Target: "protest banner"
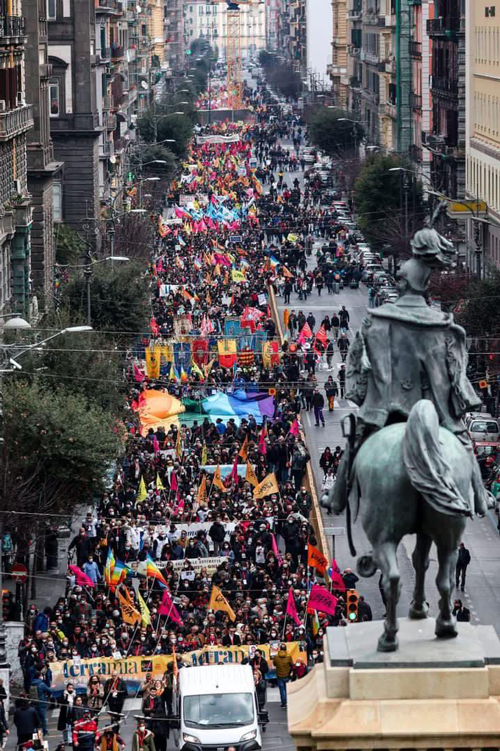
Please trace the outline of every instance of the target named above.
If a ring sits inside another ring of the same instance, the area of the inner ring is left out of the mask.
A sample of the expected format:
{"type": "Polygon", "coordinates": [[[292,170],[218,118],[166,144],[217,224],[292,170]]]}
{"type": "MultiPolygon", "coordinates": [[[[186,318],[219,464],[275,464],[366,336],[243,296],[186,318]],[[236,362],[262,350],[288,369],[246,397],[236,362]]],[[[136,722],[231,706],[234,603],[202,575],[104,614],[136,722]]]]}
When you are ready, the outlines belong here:
{"type": "MultiPolygon", "coordinates": [[[[104,681],[114,674],[118,674],[125,682],[129,693],[134,695],[144,682],[149,673],[156,679],[161,679],[173,659],[173,655],[157,655],[148,657],[97,658],[51,662],[52,684],[56,693],[62,693],[67,682],[72,682],[78,692],[86,689],[89,678],[93,675],[97,675],[104,681]]],[[[204,647],[203,649],[176,655],[187,666],[197,666],[210,664],[219,665],[240,663],[246,658],[252,657],[256,649],[263,651],[266,660],[269,664],[278,646],[266,645],[246,645],[230,647],[204,647]]],[[[294,662],[300,660],[307,663],[306,645],[302,642],[290,642],[286,647],[294,662]]]]}

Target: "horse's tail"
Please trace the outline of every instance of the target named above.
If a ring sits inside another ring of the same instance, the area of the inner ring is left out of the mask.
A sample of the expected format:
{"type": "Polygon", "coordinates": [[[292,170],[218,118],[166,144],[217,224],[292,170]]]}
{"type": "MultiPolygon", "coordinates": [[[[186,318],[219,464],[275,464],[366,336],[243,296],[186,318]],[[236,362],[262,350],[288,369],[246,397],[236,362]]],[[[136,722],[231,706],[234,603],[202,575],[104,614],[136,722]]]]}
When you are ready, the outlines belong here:
{"type": "Polygon", "coordinates": [[[444,455],[443,446],[440,440],[439,432],[440,428],[438,416],[435,406],[430,400],[422,399],[413,406],[408,419],[403,440],[403,456],[405,467],[412,485],[435,510],[454,516],[471,515],[471,508],[468,498],[464,498],[457,485],[444,455]]]}

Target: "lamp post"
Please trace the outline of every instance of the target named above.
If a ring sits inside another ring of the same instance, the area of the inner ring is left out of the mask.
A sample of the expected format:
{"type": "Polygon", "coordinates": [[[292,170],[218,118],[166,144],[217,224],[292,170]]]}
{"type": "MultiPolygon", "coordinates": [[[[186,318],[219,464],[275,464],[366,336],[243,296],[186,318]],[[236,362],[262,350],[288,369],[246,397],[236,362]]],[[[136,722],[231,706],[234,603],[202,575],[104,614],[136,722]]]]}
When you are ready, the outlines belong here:
{"type": "MultiPolygon", "coordinates": [[[[170,117],[177,116],[181,116],[186,113],[179,111],[174,112],[158,116],[153,115],[154,139],[155,144],[157,142],[158,134],[158,123],[162,120],[170,117]]],[[[187,102],[180,102],[176,104],[190,104],[187,102]]]]}
{"type": "MultiPolygon", "coordinates": [[[[8,374],[23,369],[16,359],[27,353],[37,349],[58,336],[68,333],[78,333],[92,330],[91,326],[77,326],[63,329],[37,343],[21,348],[18,352],[16,345],[7,345],[0,343],[1,356],[0,369],[0,416],[3,416],[3,402],[1,384],[2,374],[8,374]]],[[[4,683],[8,693],[9,682],[8,677],[10,666],[7,662],[6,643],[6,632],[4,619],[2,589],[3,591],[3,577],[2,568],[0,565],[0,673],[7,672],[7,679],[4,683]]],[[[30,323],[16,314],[4,314],[0,318],[14,316],[2,326],[4,330],[15,331],[23,331],[32,329],[30,323]]],[[[0,420],[0,444],[4,452],[3,424],[0,420]]],[[[0,542],[3,538],[3,517],[0,513],[0,542]]]]}
{"type": "MultiPolygon", "coordinates": [[[[92,317],[91,300],[91,279],[92,281],[94,267],[98,264],[108,261],[115,262],[128,262],[130,259],[124,256],[117,256],[111,255],[101,259],[93,260],[88,251],[87,258],[87,263],[73,266],[66,265],[64,268],[79,269],[83,269],[83,274],[86,280],[87,324],[86,330],[92,329],[91,322],[92,317]]],[[[114,231],[112,235],[112,241],[114,238],[114,231]]]]}
{"type": "Polygon", "coordinates": [[[357,135],[358,135],[356,126],[362,124],[362,121],[355,120],[350,118],[338,118],[338,122],[348,122],[353,124],[353,135],[354,149],[357,157],[359,154],[359,148],[357,135]]]}

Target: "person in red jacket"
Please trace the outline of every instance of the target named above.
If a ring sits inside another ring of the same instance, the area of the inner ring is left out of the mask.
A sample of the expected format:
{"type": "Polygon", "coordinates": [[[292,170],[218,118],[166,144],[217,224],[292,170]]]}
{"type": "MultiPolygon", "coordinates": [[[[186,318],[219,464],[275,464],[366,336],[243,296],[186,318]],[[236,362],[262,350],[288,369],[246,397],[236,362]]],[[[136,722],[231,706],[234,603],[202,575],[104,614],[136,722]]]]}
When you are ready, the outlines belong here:
{"type": "Polygon", "coordinates": [[[92,718],[90,709],[85,709],[82,719],[76,721],[73,727],[73,747],[79,749],[79,751],[93,751],[95,745],[99,738],[98,727],[94,719],[92,718]]]}

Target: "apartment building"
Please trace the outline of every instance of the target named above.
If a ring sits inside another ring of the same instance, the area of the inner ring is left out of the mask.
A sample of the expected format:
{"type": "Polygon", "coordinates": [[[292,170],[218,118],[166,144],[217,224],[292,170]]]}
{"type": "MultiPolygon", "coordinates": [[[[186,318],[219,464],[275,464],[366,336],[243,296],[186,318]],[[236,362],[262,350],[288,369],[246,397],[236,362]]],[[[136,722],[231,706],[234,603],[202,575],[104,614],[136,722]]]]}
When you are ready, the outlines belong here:
{"type": "Polygon", "coordinates": [[[466,9],[466,54],[467,66],[466,89],[466,192],[467,207],[456,205],[456,209],[468,208],[467,233],[468,249],[467,264],[470,269],[480,275],[484,274],[492,267],[500,268],[500,56],[500,4],[480,4],[467,0],[466,9]]]}
{"type": "MultiPolygon", "coordinates": [[[[186,2],[184,9],[184,40],[186,48],[194,41],[199,38],[208,40],[212,47],[217,47],[221,61],[225,58],[228,31],[227,20],[227,6],[225,2],[208,2],[204,0],[192,0],[186,2]]],[[[240,6],[241,54],[243,58],[251,54],[253,55],[266,46],[266,6],[257,0],[253,4],[240,6]]]]}
{"type": "Polygon", "coordinates": [[[31,242],[32,208],[28,191],[27,156],[27,134],[33,127],[33,109],[26,99],[26,72],[25,68],[26,26],[21,0],[1,1],[0,6],[0,227],[0,313],[11,308],[29,316],[31,299],[31,242]]]}
{"type": "Polygon", "coordinates": [[[347,0],[331,0],[333,24],[332,44],[332,61],[327,70],[332,84],[332,92],[333,100],[337,106],[346,109],[348,105],[349,96],[348,57],[347,51],[348,47],[347,41],[348,21],[347,0]]]}
{"type": "Polygon", "coordinates": [[[52,303],[55,260],[55,241],[54,224],[62,220],[62,207],[61,202],[62,192],[63,163],[55,159],[50,130],[49,101],[49,82],[52,76],[52,67],[49,62],[48,43],[48,32],[46,14],[47,7],[46,0],[34,0],[24,3],[25,27],[28,43],[25,50],[26,88],[26,99],[33,106],[34,127],[27,132],[27,181],[32,207],[31,244],[31,275],[34,295],[36,295],[39,307],[49,307],[52,303]]]}
{"type": "Polygon", "coordinates": [[[168,75],[175,71],[180,71],[185,69],[185,52],[186,48],[185,43],[185,6],[188,0],[164,0],[164,32],[166,44],[166,68],[168,75]]]}

